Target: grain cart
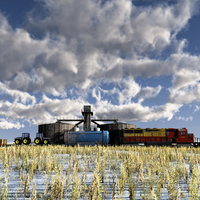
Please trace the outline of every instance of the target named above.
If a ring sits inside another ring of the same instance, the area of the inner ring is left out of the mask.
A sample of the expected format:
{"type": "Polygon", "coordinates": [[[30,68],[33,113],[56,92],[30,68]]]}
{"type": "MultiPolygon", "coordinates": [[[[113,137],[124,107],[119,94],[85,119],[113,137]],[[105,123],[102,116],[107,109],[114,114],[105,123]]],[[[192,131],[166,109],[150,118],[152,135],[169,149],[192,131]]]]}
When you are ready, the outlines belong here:
{"type": "Polygon", "coordinates": [[[22,133],[22,137],[18,137],[14,139],[15,144],[18,145],[23,144],[27,145],[31,143],[30,133],[22,133]]]}
{"type": "Polygon", "coordinates": [[[34,142],[36,145],[43,144],[48,145],[50,142],[51,144],[51,142],[50,138],[46,137],[44,137],[43,133],[36,133],[36,139],[35,137],[34,142]]]}

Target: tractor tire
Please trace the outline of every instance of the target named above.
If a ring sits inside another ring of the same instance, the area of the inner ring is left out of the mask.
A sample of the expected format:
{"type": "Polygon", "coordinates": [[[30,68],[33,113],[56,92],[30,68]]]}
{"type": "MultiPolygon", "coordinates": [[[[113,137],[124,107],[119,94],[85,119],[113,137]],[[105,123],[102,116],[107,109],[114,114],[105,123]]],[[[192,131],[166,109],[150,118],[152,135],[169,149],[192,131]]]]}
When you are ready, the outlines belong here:
{"type": "Polygon", "coordinates": [[[35,138],[34,143],[37,145],[41,144],[41,139],[39,138],[35,138]]]}
{"type": "Polygon", "coordinates": [[[28,145],[29,144],[29,140],[26,138],[23,139],[23,144],[28,145]]]}
{"type": "Polygon", "coordinates": [[[43,143],[44,145],[48,145],[49,143],[50,142],[46,139],[44,139],[43,143]]]}
{"type": "Polygon", "coordinates": [[[22,142],[18,139],[16,139],[15,142],[16,145],[20,145],[21,143],[22,142]]]}

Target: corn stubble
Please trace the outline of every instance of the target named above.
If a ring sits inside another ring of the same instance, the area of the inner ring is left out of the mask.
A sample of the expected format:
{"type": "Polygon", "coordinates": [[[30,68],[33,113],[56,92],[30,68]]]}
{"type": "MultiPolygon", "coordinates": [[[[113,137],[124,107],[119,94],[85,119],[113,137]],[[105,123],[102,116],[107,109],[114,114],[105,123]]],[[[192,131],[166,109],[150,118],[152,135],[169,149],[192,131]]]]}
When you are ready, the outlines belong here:
{"type": "Polygon", "coordinates": [[[132,200],[136,199],[143,199],[147,200],[154,199],[162,199],[165,192],[164,198],[171,199],[180,199],[184,198],[191,199],[198,199],[199,195],[200,180],[199,179],[200,149],[189,147],[174,148],[168,147],[145,147],[133,146],[105,147],[101,146],[87,147],[82,147],[48,146],[20,146],[0,147],[0,167],[3,175],[0,178],[0,199],[17,199],[19,198],[38,199],[117,199],[128,198],[132,200]],[[9,181],[13,181],[10,176],[15,176],[15,180],[17,181],[15,193],[10,192],[9,181]],[[42,176],[42,181],[36,181],[42,176]]]}

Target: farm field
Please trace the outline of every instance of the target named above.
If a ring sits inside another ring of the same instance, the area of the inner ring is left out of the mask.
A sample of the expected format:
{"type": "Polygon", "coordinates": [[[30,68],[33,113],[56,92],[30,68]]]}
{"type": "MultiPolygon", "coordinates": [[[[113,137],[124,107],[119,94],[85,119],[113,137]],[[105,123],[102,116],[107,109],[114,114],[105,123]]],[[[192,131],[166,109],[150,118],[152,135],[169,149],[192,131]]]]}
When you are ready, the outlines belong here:
{"type": "Polygon", "coordinates": [[[152,199],[197,199],[200,195],[199,189],[200,183],[199,176],[200,148],[186,147],[149,147],[131,146],[105,147],[101,146],[87,147],[66,147],[61,145],[51,146],[20,146],[0,147],[0,199],[139,199],[143,199],[147,200],[152,199]]]}

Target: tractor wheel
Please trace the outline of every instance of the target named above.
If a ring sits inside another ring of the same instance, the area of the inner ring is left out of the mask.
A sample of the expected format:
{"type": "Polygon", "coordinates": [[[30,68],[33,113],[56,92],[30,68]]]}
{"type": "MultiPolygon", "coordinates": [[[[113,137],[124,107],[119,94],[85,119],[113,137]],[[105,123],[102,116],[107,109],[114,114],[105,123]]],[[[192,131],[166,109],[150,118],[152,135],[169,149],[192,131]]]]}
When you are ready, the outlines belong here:
{"type": "Polygon", "coordinates": [[[34,141],[35,144],[37,145],[41,144],[41,142],[40,138],[36,138],[34,141]]]}
{"type": "Polygon", "coordinates": [[[43,141],[44,145],[48,145],[48,143],[49,143],[47,139],[46,139],[43,141]]]}
{"type": "Polygon", "coordinates": [[[16,139],[15,142],[16,145],[20,145],[21,143],[19,139],[16,139]]]}
{"type": "Polygon", "coordinates": [[[23,140],[23,144],[28,145],[29,143],[28,139],[24,138],[23,140]]]}

